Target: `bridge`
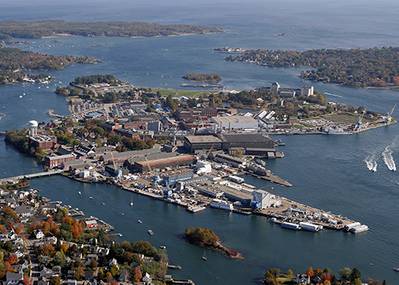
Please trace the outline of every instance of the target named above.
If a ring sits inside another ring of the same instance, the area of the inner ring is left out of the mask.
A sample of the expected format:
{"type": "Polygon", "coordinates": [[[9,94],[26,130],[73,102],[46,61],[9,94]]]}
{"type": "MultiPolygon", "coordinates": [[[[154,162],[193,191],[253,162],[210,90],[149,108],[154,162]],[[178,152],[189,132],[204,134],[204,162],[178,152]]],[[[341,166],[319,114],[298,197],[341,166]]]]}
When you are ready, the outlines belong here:
{"type": "Polygon", "coordinates": [[[64,172],[64,170],[53,170],[51,171],[47,171],[29,174],[16,176],[12,177],[0,178],[0,183],[2,182],[13,181],[17,181],[23,179],[30,179],[48,176],[56,175],[60,174],[64,172]]]}

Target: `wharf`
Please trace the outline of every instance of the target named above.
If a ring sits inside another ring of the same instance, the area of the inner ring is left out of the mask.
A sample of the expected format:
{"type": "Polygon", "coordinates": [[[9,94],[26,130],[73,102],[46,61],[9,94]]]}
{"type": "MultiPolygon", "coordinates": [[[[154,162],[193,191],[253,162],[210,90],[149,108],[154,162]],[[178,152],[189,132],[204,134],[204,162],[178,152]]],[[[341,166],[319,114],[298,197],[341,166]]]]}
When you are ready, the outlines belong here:
{"type": "Polygon", "coordinates": [[[276,175],[272,174],[265,176],[258,175],[254,173],[248,172],[250,175],[259,179],[265,180],[273,183],[288,187],[292,187],[293,186],[291,183],[276,175]]]}

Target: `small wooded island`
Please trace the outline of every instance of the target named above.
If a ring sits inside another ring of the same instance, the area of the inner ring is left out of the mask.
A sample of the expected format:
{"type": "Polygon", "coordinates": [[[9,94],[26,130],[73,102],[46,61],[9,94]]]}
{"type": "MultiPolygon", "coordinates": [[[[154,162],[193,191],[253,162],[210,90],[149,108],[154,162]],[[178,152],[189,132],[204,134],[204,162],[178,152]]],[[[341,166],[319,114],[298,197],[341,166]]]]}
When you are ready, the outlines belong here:
{"type": "Polygon", "coordinates": [[[233,61],[244,62],[271,67],[282,67],[286,68],[301,67],[309,67],[313,69],[302,71],[300,77],[308,80],[339,84],[354,87],[394,87],[399,88],[399,48],[395,47],[385,47],[381,48],[355,49],[316,49],[304,51],[285,50],[251,49],[246,50],[242,49],[224,48],[215,49],[215,51],[231,54],[224,59],[227,61],[233,61]]]}
{"type": "Polygon", "coordinates": [[[219,83],[222,79],[221,76],[215,73],[186,73],[182,78],[186,80],[198,82],[211,84],[215,84],[219,83]]]}
{"type": "Polygon", "coordinates": [[[46,82],[49,80],[49,76],[44,74],[40,74],[36,73],[49,70],[60,70],[72,64],[91,64],[99,62],[95,58],[84,56],[57,56],[28,51],[24,51],[17,48],[10,48],[4,47],[0,49],[0,85],[17,82],[37,82],[35,81],[46,82]]]}
{"type": "Polygon", "coordinates": [[[184,235],[185,239],[190,243],[199,246],[215,250],[224,252],[228,257],[235,259],[243,259],[243,256],[237,251],[233,249],[228,248],[221,243],[220,239],[211,229],[198,227],[192,228],[187,228],[184,235]]]}
{"type": "Polygon", "coordinates": [[[162,36],[182,35],[189,34],[204,34],[209,33],[222,32],[222,29],[215,27],[208,27],[183,24],[162,24],[142,22],[80,22],[71,22],[59,20],[47,20],[45,21],[4,21],[0,22],[0,39],[21,38],[39,38],[60,35],[91,36],[124,37],[128,37],[141,36],[145,37],[162,36]]]}

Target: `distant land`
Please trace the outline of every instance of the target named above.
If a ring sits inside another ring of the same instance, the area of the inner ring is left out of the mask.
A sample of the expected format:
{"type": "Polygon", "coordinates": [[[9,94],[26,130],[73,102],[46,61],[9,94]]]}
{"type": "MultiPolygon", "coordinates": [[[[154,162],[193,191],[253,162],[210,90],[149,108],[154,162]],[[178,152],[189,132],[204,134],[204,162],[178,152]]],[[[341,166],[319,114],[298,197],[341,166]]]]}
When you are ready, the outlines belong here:
{"type": "Polygon", "coordinates": [[[182,78],[186,80],[198,82],[202,82],[211,84],[215,84],[219,83],[222,79],[221,76],[215,73],[186,73],[182,78]]]}
{"type": "Polygon", "coordinates": [[[90,64],[99,62],[95,58],[84,56],[57,56],[28,51],[24,51],[17,48],[8,48],[4,47],[0,49],[0,85],[17,82],[46,82],[51,78],[44,74],[32,74],[32,71],[39,72],[37,71],[60,70],[74,63],[83,64],[90,64]]]}
{"type": "Polygon", "coordinates": [[[59,20],[48,20],[44,21],[0,21],[0,39],[6,40],[12,38],[39,38],[60,35],[93,36],[126,37],[142,36],[143,37],[166,36],[190,34],[204,34],[209,33],[222,32],[222,28],[180,24],[162,24],[142,22],[70,22],[59,20]]]}
{"type": "Polygon", "coordinates": [[[217,48],[215,51],[231,54],[224,60],[235,62],[245,62],[270,67],[282,67],[286,68],[305,67],[313,68],[301,72],[300,77],[308,80],[339,84],[352,87],[372,87],[399,88],[399,47],[383,47],[381,48],[355,49],[316,49],[304,51],[284,50],[252,49],[226,48],[217,48]]]}

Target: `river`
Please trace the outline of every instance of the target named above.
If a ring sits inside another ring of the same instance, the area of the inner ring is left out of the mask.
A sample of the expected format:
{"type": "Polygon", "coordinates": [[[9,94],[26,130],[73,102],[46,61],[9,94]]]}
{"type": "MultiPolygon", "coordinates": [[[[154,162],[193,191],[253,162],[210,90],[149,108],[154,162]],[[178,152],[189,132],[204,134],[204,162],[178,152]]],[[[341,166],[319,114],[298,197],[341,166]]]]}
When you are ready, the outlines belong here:
{"type": "MultiPolygon", "coordinates": [[[[283,137],[286,158],[269,163],[271,170],[294,184],[292,188],[275,187],[271,191],[305,203],[359,220],[370,227],[370,231],[356,236],[339,232],[324,231],[316,234],[284,230],[261,217],[237,215],[211,209],[193,215],[181,208],[122,191],[110,185],[81,184],[62,177],[43,178],[32,181],[32,186],[40,189],[43,195],[70,204],[111,223],[128,239],[149,239],[157,245],[166,245],[172,262],[183,266],[183,270],[175,273],[178,277],[191,278],[199,284],[251,284],[262,277],[266,267],[278,267],[305,270],[308,265],[326,267],[336,270],[345,266],[357,267],[367,276],[397,284],[399,277],[391,268],[399,266],[399,207],[398,174],[387,170],[380,156],[385,146],[396,141],[399,131],[399,126],[395,125],[352,136],[299,136],[283,137]],[[245,257],[244,261],[230,260],[217,253],[207,252],[208,262],[201,261],[203,250],[184,242],[179,236],[187,226],[205,226],[214,229],[228,246],[238,249],[245,257]],[[379,158],[377,173],[370,173],[362,160],[371,153],[377,153],[379,158]],[[148,237],[147,229],[152,229],[156,235],[148,237]],[[138,224],[136,219],[141,219],[144,224],[138,224]],[[131,200],[135,206],[128,206],[131,200]]],[[[52,73],[56,80],[48,87],[37,85],[17,85],[0,87],[0,112],[6,115],[0,122],[0,130],[23,127],[31,119],[42,121],[49,120],[46,113],[49,108],[66,115],[68,110],[64,97],[52,94],[59,81],[65,83],[81,74],[112,73],[139,86],[168,87],[179,87],[182,75],[190,71],[217,72],[222,76],[224,85],[232,89],[254,88],[277,81],[284,86],[301,86],[304,82],[297,77],[298,70],[267,68],[245,64],[224,62],[223,55],[212,52],[214,47],[228,46],[300,49],[327,47],[362,47],[399,45],[399,30],[394,28],[399,10],[399,4],[388,0],[371,3],[355,0],[330,2],[311,0],[301,1],[301,5],[292,0],[274,1],[251,0],[245,5],[238,1],[165,1],[157,6],[145,1],[117,1],[118,5],[71,2],[62,6],[40,0],[29,8],[29,13],[19,7],[27,5],[21,1],[0,5],[0,19],[33,19],[54,18],[86,20],[148,20],[166,22],[209,24],[225,27],[226,32],[222,34],[158,38],[92,38],[70,37],[35,40],[17,46],[25,49],[55,54],[89,55],[101,59],[103,63],[96,65],[78,65],[52,73]],[[277,33],[287,33],[278,38],[277,33]]],[[[355,89],[317,83],[316,89],[329,93],[330,100],[365,106],[376,111],[387,112],[398,102],[399,93],[387,90],[355,89]]],[[[32,172],[40,168],[32,159],[17,152],[0,141],[0,177],[32,172]]],[[[273,185],[248,178],[251,182],[268,190],[273,185]]],[[[393,145],[393,158],[398,159],[398,147],[393,145]]],[[[393,114],[399,118],[399,111],[393,114]]]]}

